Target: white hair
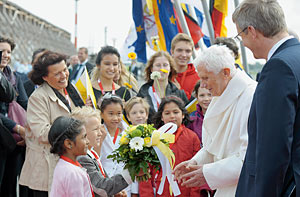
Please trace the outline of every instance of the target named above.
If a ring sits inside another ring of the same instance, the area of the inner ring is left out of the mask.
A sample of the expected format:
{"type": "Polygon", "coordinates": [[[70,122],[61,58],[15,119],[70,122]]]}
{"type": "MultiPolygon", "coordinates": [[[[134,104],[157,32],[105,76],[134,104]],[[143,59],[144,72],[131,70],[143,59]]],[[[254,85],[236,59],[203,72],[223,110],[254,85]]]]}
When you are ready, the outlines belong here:
{"type": "Polygon", "coordinates": [[[223,45],[212,45],[212,46],[208,48],[199,54],[199,56],[195,59],[193,63],[194,63],[195,67],[201,66],[205,66],[208,72],[213,72],[214,74],[218,74],[221,70],[225,68],[229,68],[231,77],[235,75],[236,72],[235,61],[229,48],[223,45]]]}

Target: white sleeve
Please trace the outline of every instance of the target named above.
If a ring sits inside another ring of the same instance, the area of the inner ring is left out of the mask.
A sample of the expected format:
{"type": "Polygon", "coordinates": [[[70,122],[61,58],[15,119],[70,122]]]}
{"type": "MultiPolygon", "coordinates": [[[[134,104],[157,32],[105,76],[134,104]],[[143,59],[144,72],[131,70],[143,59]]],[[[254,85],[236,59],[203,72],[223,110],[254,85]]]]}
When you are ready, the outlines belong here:
{"type": "Polygon", "coordinates": [[[218,161],[213,163],[205,164],[203,167],[203,174],[207,183],[212,190],[237,184],[242,167],[243,163],[243,158],[238,154],[232,156],[218,161]]]}
{"type": "Polygon", "coordinates": [[[213,156],[206,151],[205,148],[203,148],[199,150],[194,156],[191,160],[195,160],[197,163],[197,165],[210,163],[213,162],[213,156]]]}

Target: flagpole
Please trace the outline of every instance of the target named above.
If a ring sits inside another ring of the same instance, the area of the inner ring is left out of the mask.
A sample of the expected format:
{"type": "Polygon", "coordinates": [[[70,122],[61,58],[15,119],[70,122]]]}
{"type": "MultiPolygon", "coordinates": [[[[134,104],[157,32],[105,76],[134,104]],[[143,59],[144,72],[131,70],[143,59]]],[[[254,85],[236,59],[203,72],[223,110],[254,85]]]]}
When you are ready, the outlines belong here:
{"type": "MultiPolygon", "coordinates": [[[[181,7],[179,0],[174,0],[174,6],[179,18],[181,26],[182,26],[183,32],[190,36],[191,38],[191,36],[187,23],[185,19],[184,14],[181,7]]],[[[196,57],[196,53],[194,45],[193,47],[193,53],[192,55],[194,60],[196,57]]]]}
{"type": "MultiPolygon", "coordinates": [[[[249,72],[249,68],[247,63],[247,59],[245,47],[241,41],[240,43],[241,53],[242,59],[242,63],[244,68],[247,73],[249,72]]],[[[239,5],[239,0],[234,0],[235,8],[239,5]]]]}
{"type": "Polygon", "coordinates": [[[212,23],[211,16],[209,12],[206,0],[201,0],[204,12],[205,18],[207,23],[209,34],[211,45],[213,44],[215,40],[214,31],[212,23]]]}
{"type": "Polygon", "coordinates": [[[78,0],[75,0],[75,27],[74,38],[74,42],[75,48],[77,51],[77,19],[78,5],[78,0]]]}

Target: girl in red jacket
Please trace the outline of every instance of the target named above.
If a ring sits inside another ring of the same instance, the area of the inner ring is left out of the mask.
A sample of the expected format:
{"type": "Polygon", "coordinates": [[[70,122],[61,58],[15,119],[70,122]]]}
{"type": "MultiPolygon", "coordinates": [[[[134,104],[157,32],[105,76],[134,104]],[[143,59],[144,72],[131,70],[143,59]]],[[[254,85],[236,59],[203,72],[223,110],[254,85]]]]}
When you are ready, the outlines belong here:
{"type": "MultiPolygon", "coordinates": [[[[153,120],[154,120],[155,128],[159,128],[163,125],[167,123],[171,122],[177,125],[178,129],[175,133],[175,143],[169,145],[174,153],[175,157],[175,166],[183,161],[189,160],[199,151],[200,147],[200,143],[199,139],[196,134],[192,131],[185,127],[189,122],[189,116],[187,111],[184,107],[183,101],[179,98],[175,96],[169,96],[162,99],[157,112],[153,120]]],[[[139,191],[140,197],[151,197],[155,196],[154,192],[158,191],[159,186],[161,181],[162,171],[151,170],[152,178],[145,182],[139,182],[139,191]]],[[[200,197],[200,188],[189,188],[183,187],[179,185],[181,196],[188,197],[200,197]]],[[[156,193],[156,196],[163,196],[165,197],[174,195],[170,195],[169,184],[167,180],[166,181],[164,187],[163,193],[160,195],[156,193]]]]}

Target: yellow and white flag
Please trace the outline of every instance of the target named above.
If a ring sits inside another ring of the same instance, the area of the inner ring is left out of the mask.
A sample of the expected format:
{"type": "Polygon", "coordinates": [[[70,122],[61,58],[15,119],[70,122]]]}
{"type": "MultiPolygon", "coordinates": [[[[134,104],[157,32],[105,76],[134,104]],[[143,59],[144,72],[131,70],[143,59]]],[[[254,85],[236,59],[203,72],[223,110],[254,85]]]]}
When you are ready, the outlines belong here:
{"type": "Polygon", "coordinates": [[[196,98],[190,102],[185,108],[186,108],[189,114],[190,114],[198,109],[197,108],[196,106],[198,102],[196,98]]]}
{"type": "Polygon", "coordinates": [[[96,110],[97,106],[96,100],[92,86],[91,81],[88,74],[87,70],[85,67],[84,71],[78,80],[75,85],[77,88],[85,104],[86,102],[86,100],[88,97],[88,95],[91,99],[94,107],[96,110]]]}

